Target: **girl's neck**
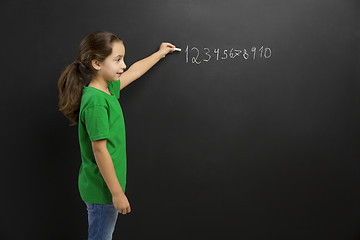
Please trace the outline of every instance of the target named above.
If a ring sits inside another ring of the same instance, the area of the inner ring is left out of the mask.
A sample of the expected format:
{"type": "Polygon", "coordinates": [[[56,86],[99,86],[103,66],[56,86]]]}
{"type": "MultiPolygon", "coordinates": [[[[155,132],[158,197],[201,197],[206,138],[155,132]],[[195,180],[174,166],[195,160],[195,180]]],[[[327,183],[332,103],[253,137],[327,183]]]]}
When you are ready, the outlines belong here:
{"type": "Polygon", "coordinates": [[[108,82],[102,79],[91,79],[88,85],[90,87],[94,87],[103,91],[108,92],[109,92],[108,89],[108,82]]]}

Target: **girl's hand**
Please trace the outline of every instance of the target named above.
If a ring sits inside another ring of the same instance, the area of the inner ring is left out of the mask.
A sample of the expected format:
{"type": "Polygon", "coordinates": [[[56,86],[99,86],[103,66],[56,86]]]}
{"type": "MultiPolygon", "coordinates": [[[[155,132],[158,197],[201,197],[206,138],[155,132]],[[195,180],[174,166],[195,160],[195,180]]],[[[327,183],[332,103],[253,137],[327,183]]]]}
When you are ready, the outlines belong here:
{"type": "Polygon", "coordinates": [[[124,215],[131,212],[130,205],[126,196],[123,192],[122,194],[119,194],[113,195],[113,203],[118,212],[123,214],[124,215]]]}
{"type": "Polygon", "coordinates": [[[159,50],[157,51],[161,54],[161,58],[164,58],[169,52],[171,53],[175,51],[174,49],[175,47],[173,44],[165,42],[163,42],[160,46],[159,50]]]}

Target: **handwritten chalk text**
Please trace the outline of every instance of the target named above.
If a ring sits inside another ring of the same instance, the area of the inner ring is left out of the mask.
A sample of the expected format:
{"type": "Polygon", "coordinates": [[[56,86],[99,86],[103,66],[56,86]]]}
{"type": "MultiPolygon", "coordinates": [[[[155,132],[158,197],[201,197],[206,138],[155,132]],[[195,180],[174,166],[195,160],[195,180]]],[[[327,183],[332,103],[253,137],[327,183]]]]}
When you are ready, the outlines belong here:
{"type": "Polygon", "coordinates": [[[185,60],[188,64],[190,58],[191,63],[198,64],[205,63],[211,61],[221,61],[229,59],[233,59],[237,58],[246,60],[265,59],[269,59],[271,56],[271,48],[262,46],[258,50],[256,47],[252,47],[249,51],[246,49],[237,49],[233,48],[229,49],[222,49],[218,48],[212,49],[204,47],[204,48],[191,47],[191,48],[187,45],[185,52],[185,60]]]}

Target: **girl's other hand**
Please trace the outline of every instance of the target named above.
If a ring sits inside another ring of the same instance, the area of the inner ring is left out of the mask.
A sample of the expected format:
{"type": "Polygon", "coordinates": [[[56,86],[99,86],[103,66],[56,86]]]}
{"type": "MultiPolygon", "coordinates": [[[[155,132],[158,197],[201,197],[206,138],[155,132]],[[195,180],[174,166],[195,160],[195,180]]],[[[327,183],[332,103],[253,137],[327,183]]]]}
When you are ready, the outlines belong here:
{"type": "Polygon", "coordinates": [[[121,194],[119,194],[113,195],[113,203],[118,212],[123,214],[124,215],[131,212],[130,205],[128,200],[125,194],[123,193],[121,194]]]}
{"type": "Polygon", "coordinates": [[[159,50],[158,51],[161,55],[162,59],[163,58],[170,52],[171,53],[175,51],[175,46],[173,44],[165,42],[163,42],[160,46],[159,50]]]}

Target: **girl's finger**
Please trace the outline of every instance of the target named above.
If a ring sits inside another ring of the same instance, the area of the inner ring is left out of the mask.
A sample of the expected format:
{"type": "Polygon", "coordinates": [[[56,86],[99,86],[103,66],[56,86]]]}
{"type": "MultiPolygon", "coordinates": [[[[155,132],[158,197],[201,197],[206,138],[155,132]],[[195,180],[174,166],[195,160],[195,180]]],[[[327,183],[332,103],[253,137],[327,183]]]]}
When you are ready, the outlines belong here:
{"type": "Polygon", "coordinates": [[[174,48],[176,47],[174,45],[170,43],[167,43],[166,42],[167,46],[174,48]]]}

